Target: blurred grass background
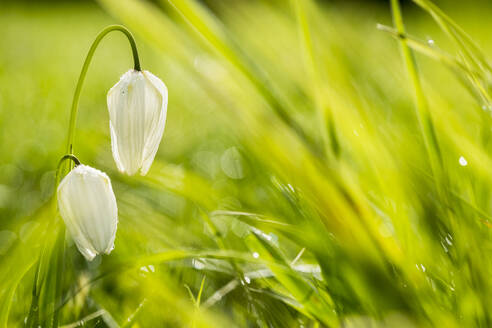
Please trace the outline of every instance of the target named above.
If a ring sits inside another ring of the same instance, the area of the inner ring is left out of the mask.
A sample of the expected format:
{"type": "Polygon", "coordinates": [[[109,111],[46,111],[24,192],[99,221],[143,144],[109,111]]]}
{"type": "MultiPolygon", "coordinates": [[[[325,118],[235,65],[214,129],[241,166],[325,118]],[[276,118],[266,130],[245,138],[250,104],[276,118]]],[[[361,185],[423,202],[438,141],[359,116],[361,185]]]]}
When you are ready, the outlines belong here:
{"type": "MultiPolygon", "coordinates": [[[[404,23],[420,51],[416,61],[440,152],[426,150],[416,112],[413,91],[396,37],[375,27],[377,23],[392,26],[390,4],[384,1],[179,1],[101,0],[97,2],[4,2],[0,11],[2,38],[0,50],[0,325],[11,327],[26,325],[39,254],[57,247],[53,192],[55,167],[64,150],[70,103],[81,66],[94,36],[108,24],[122,23],[136,35],[143,67],[163,79],[169,89],[168,124],[156,159],[147,177],[128,177],[118,174],[111,155],[105,93],[132,64],[131,52],[124,36],[116,33],[106,38],[97,50],[82,94],[74,150],[82,162],[109,173],[119,207],[119,225],[113,254],[86,263],[68,238],[62,279],[53,279],[58,263],[48,261],[40,266],[40,303],[37,310],[41,326],[50,326],[52,312],[59,307],[62,327],[177,327],[318,327],[322,326],[365,327],[488,327],[492,325],[491,240],[491,169],[490,68],[479,62],[479,52],[462,39],[452,40],[457,32],[434,11],[404,1],[404,23]],[[51,287],[57,281],[62,285],[62,305],[51,287]],[[441,50],[463,65],[450,66],[441,50]]],[[[492,50],[492,5],[486,1],[440,1],[436,4],[470,35],[488,58],[492,50]]]]}

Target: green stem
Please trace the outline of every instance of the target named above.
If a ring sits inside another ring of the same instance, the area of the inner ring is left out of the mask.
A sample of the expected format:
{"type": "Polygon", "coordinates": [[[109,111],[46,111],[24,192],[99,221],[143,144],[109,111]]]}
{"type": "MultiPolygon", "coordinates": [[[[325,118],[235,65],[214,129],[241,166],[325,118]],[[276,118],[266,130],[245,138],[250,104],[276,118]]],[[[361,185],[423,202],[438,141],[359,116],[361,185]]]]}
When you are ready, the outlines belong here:
{"type": "Polygon", "coordinates": [[[79,101],[82,88],[88,68],[97,47],[102,39],[111,31],[120,31],[127,37],[132,50],[134,62],[134,69],[140,72],[141,68],[138,53],[135,40],[131,32],[125,27],[121,25],[110,25],[100,32],[92,44],[87,55],[80,74],[75,91],[72,104],[70,115],[69,131],[68,132],[66,153],[73,154],[73,143],[75,131],[75,127],[79,101]]]}
{"type": "Polygon", "coordinates": [[[80,165],[81,163],[77,157],[75,155],[71,154],[67,154],[62,157],[58,163],[55,175],[55,193],[60,181],[60,172],[62,165],[65,160],[70,160],[74,162],[75,166],[80,165]]]}
{"type": "MultiPolygon", "coordinates": [[[[62,303],[62,289],[63,275],[65,263],[65,228],[62,224],[61,229],[58,233],[57,240],[55,245],[55,249],[57,250],[56,258],[55,259],[57,268],[56,273],[56,281],[55,298],[57,301],[53,314],[51,326],[55,328],[58,327],[58,321],[60,306],[58,305],[62,303]]],[[[62,165],[65,161],[69,160],[74,162],[75,166],[82,164],[75,155],[71,154],[67,154],[62,157],[59,161],[57,167],[55,175],[55,200],[57,197],[57,191],[60,181],[62,165]]]]}
{"type": "Polygon", "coordinates": [[[393,19],[399,38],[403,57],[415,94],[415,98],[417,111],[417,115],[426,150],[428,155],[433,175],[436,179],[436,181],[441,180],[438,174],[443,168],[443,164],[435,130],[421,83],[414,54],[407,44],[406,34],[400,7],[399,0],[391,0],[391,6],[393,19]]]}
{"type": "MultiPolygon", "coordinates": [[[[38,258],[33,284],[32,295],[32,301],[26,323],[26,327],[30,328],[39,326],[39,299],[42,281],[39,280],[42,259],[45,255],[43,249],[38,258]]],[[[61,282],[64,263],[64,257],[65,249],[64,240],[65,230],[63,226],[58,234],[56,243],[58,246],[54,248],[58,250],[56,261],[61,270],[57,270],[57,276],[56,280],[57,282],[55,294],[57,299],[61,299],[61,282]]],[[[60,180],[62,165],[67,159],[73,161],[76,166],[81,164],[78,158],[71,154],[67,154],[60,159],[55,174],[55,203],[56,201],[56,193],[60,180]]],[[[55,308],[51,325],[53,327],[57,327],[58,321],[59,307],[58,308],[55,303],[55,308]]]]}
{"type": "MultiPolygon", "coordinates": [[[[89,50],[83,65],[76,87],[71,108],[66,150],[67,155],[63,156],[60,160],[57,167],[55,179],[55,196],[57,191],[60,180],[63,161],[69,160],[73,161],[76,167],[81,162],[73,154],[73,144],[78,106],[83,85],[88,69],[89,65],[100,42],[109,32],[116,31],[122,32],[128,39],[132,50],[134,62],[134,69],[140,71],[141,69],[135,40],[132,34],[126,27],[119,25],[110,25],[101,31],[96,37],[89,50]]],[[[59,231],[55,247],[57,254],[53,256],[57,267],[56,274],[55,299],[62,301],[62,286],[64,266],[65,250],[65,229],[63,225],[59,231]]],[[[58,327],[59,307],[56,303],[50,327],[58,327]]],[[[37,307],[37,298],[35,294],[40,292],[34,286],[33,293],[33,308],[37,307]]],[[[34,322],[36,319],[35,312],[32,310],[29,316],[34,322]]],[[[37,284],[37,271],[36,273],[35,284],[37,284]]],[[[72,169],[70,164],[68,170],[72,169]]]]}
{"type": "Polygon", "coordinates": [[[307,3],[303,0],[292,0],[292,4],[296,17],[299,32],[301,40],[301,44],[304,51],[303,55],[306,69],[310,78],[316,110],[323,147],[323,155],[329,155],[330,148],[336,158],[340,153],[340,144],[335,129],[334,116],[330,107],[329,101],[322,89],[324,81],[319,73],[320,70],[317,64],[311,33],[309,18],[306,10],[307,3]]]}
{"type": "Polygon", "coordinates": [[[51,327],[56,328],[58,327],[59,316],[60,308],[59,304],[63,303],[62,302],[62,287],[64,279],[63,278],[63,273],[65,270],[65,226],[63,225],[58,233],[57,240],[55,244],[55,248],[57,252],[55,259],[56,267],[57,268],[56,273],[55,298],[54,310],[53,314],[52,323],[51,327]]]}
{"type": "Polygon", "coordinates": [[[40,253],[37,263],[36,268],[33,285],[32,294],[32,299],[30,308],[26,323],[27,328],[37,327],[39,320],[39,288],[38,290],[39,275],[41,263],[41,259],[42,253],[40,253]]]}

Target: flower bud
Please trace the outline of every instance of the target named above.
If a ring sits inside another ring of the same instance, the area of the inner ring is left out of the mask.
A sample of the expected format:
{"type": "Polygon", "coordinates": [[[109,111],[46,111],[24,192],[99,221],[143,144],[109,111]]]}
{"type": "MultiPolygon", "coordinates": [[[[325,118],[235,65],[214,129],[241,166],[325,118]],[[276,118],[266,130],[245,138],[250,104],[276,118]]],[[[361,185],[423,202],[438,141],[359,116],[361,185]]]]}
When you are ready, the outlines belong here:
{"type": "Polygon", "coordinates": [[[123,75],[118,83],[109,90],[107,97],[107,101],[110,119],[111,142],[113,156],[119,171],[131,175],[139,172],[142,176],[148,172],[158,149],[164,130],[167,111],[168,93],[165,84],[157,77],[147,71],[130,70],[123,75]]]}
{"type": "Polygon", "coordinates": [[[58,205],[60,214],[78,249],[86,259],[90,261],[98,254],[102,253],[109,254],[114,247],[114,241],[118,222],[116,198],[113,192],[109,177],[104,173],[91,167],[84,165],[78,165],[64,177],[59,186],[57,191],[58,205]]]}

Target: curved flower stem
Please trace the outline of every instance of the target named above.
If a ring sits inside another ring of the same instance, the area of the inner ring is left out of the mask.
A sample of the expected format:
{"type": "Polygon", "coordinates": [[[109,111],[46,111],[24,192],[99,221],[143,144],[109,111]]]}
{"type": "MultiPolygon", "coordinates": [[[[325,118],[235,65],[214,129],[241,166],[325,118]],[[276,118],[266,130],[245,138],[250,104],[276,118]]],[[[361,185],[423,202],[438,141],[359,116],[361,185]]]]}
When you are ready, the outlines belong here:
{"type": "MultiPolygon", "coordinates": [[[[73,144],[78,107],[80,96],[89,65],[100,42],[110,31],[120,31],[127,37],[131,47],[134,61],[134,69],[140,72],[141,68],[135,40],[130,31],[125,27],[121,25],[110,25],[104,29],[97,35],[88,52],[78,79],[73,99],[71,108],[66,150],[67,154],[62,157],[59,162],[56,170],[55,181],[55,204],[57,191],[60,181],[61,174],[63,166],[61,165],[67,160],[71,160],[77,167],[80,163],[77,157],[73,155],[73,144]]],[[[58,323],[59,311],[62,300],[62,295],[63,275],[65,263],[65,228],[62,224],[58,233],[53,251],[50,255],[50,262],[55,264],[55,289],[54,293],[55,299],[54,309],[49,327],[58,327],[58,323]]],[[[39,266],[36,271],[33,290],[33,298],[27,322],[32,325],[37,327],[38,316],[36,310],[38,306],[38,299],[40,291],[37,288],[37,283],[39,272],[39,266]]],[[[71,163],[68,167],[68,172],[72,168],[71,163]]],[[[40,256],[39,261],[42,261],[40,256]]]]}
{"type": "Polygon", "coordinates": [[[131,47],[134,61],[134,69],[140,72],[141,68],[138,53],[135,40],[131,32],[125,27],[121,25],[110,25],[101,31],[97,36],[90,48],[85,60],[78,80],[73,99],[70,115],[70,119],[66,150],[67,153],[72,154],[73,150],[73,142],[75,131],[76,118],[77,116],[79,100],[82,88],[89,65],[96,49],[100,42],[109,32],[116,31],[120,31],[127,37],[131,47]]]}
{"type": "Polygon", "coordinates": [[[58,186],[60,181],[60,172],[63,162],[67,160],[70,160],[74,162],[75,166],[80,165],[81,163],[77,157],[75,155],[71,154],[66,154],[68,155],[65,155],[60,159],[58,164],[57,167],[55,175],[55,188],[56,190],[58,186]]]}
{"type": "MultiPolygon", "coordinates": [[[[67,160],[74,162],[75,166],[81,164],[77,157],[73,155],[73,144],[78,107],[80,96],[89,65],[100,42],[109,32],[116,31],[120,31],[127,37],[131,47],[134,61],[134,69],[140,71],[141,69],[135,40],[132,34],[126,27],[119,25],[110,25],[104,29],[97,35],[88,52],[78,79],[74,95],[71,108],[66,150],[67,155],[64,155],[60,160],[57,167],[55,179],[55,200],[62,170],[62,164],[67,160]]],[[[54,327],[58,327],[59,307],[56,303],[62,302],[62,292],[65,251],[65,227],[62,225],[60,230],[57,235],[56,243],[54,249],[57,250],[50,255],[51,259],[56,266],[55,273],[55,306],[50,326],[54,327]]],[[[30,321],[36,322],[36,317],[30,313],[29,317],[30,321]]],[[[33,297],[33,306],[36,306],[37,297],[33,297]]],[[[73,167],[69,164],[68,171],[73,167]]],[[[34,289],[34,293],[39,292],[34,289]]]]}

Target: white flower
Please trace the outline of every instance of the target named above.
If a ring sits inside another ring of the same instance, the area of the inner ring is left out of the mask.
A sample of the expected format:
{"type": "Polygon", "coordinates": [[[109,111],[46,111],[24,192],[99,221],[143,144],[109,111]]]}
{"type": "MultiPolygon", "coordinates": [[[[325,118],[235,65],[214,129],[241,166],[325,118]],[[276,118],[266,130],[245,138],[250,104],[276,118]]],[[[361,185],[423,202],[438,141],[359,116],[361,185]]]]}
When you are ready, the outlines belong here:
{"type": "Polygon", "coordinates": [[[82,253],[86,259],[90,261],[98,254],[102,253],[109,254],[114,247],[114,241],[118,222],[116,198],[113,192],[110,179],[105,173],[91,167],[84,165],[78,165],[64,177],[59,186],[57,191],[58,205],[60,214],[78,249],[82,253]]]}
{"type": "Polygon", "coordinates": [[[164,130],[167,111],[168,93],[165,84],[157,77],[147,71],[130,70],[123,75],[118,83],[109,90],[107,97],[107,101],[110,118],[111,141],[113,156],[119,171],[131,175],[140,171],[140,175],[145,175],[149,169],[157,152],[164,130]]]}

